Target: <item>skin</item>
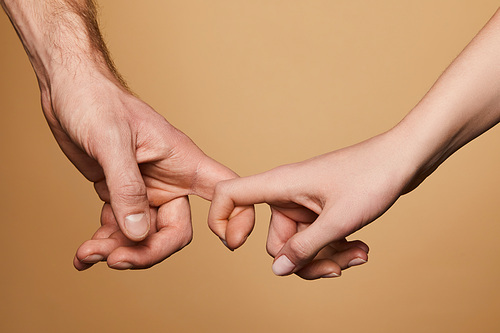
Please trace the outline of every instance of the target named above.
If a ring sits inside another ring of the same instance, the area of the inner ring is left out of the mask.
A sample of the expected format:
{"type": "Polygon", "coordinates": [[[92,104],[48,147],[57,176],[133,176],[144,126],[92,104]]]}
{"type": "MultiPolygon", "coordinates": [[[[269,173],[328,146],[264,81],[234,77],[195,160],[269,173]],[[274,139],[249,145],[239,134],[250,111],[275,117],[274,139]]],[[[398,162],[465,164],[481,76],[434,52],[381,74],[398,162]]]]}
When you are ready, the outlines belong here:
{"type": "MultiPolygon", "coordinates": [[[[196,195],[211,201],[216,182],[237,177],[234,172],[207,156],[184,134],[174,127],[148,105],[139,99],[130,91],[113,64],[98,28],[95,4],[90,0],[0,0],[24,46],[37,77],[41,94],[42,108],[53,135],[66,156],[87,179],[95,184],[95,190],[104,203],[101,215],[101,225],[91,239],[81,244],[74,258],[75,269],[83,270],[102,260],[115,269],[135,269],[152,267],[185,246],[192,240],[191,216],[188,195],[196,195]],[[127,216],[132,223],[127,225],[127,216]]],[[[224,244],[233,250],[243,243],[254,226],[245,222],[241,225],[232,223],[233,231],[228,239],[220,237],[224,244]]],[[[241,221],[253,221],[253,205],[236,209],[233,215],[246,217],[241,221]]]]}
{"type": "MultiPolygon", "coordinates": [[[[101,226],[90,240],[81,245],[75,256],[74,265],[78,270],[83,270],[102,260],[115,269],[146,268],[160,262],[189,243],[192,237],[190,209],[188,195],[192,194],[211,200],[216,182],[238,176],[234,172],[207,156],[184,134],[174,127],[148,105],[131,93],[115,69],[100,35],[95,17],[96,11],[92,1],[28,0],[6,0],[0,2],[16,29],[36,73],[41,93],[42,109],[55,139],[66,156],[87,179],[95,184],[95,190],[104,203],[101,216],[101,226]],[[127,224],[127,216],[132,216],[131,224],[127,224]]],[[[239,213],[253,217],[253,207],[246,207],[239,213]]]]}
{"type": "Polygon", "coordinates": [[[232,224],[253,226],[253,218],[234,214],[238,207],[260,203],[269,203],[272,212],[267,243],[268,252],[274,259],[273,270],[276,275],[288,275],[294,273],[305,279],[339,276],[342,269],[349,267],[349,263],[339,259],[339,253],[350,251],[351,265],[362,263],[366,260],[367,247],[358,242],[348,243],[344,238],[375,220],[391,207],[400,196],[413,190],[442,163],[461,147],[498,123],[500,118],[500,15],[498,11],[483,29],[449,67],[414,109],[398,124],[390,130],[358,144],[301,162],[279,167],[257,175],[220,182],[217,186],[209,214],[209,226],[219,237],[234,238],[232,224]]]}
{"type": "Polygon", "coordinates": [[[347,242],[344,237],[381,216],[401,195],[414,189],[448,157],[462,146],[499,122],[499,29],[498,14],[491,21],[444,74],[414,110],[392,130],[354,146],[247,178],[235,179],[236,174],[207,156],[186,136],[130,92],[113,66],[98,30],[92,1],[67,1],[1,0],[0,4],[9,16],[21,39],[37,76],[40,87],[43,110],[55,138],[63,151],[84,176],[95,184],[96,191],[104,202],[100,227],[92,239],[81,245],[74,259],[75,268],[82,270],[101,260],[107,260],[109,266],[116,269],[145,268],[154,265],[189,243],[192,236],[188,195],[194,194],[213,201],[209,217],[209,226],[232,250],[243,243],[253,228],[254,218],[252,203],[269,202],[272,213],[267,247],[269,252],[276,259],[272,268],[279,275],[296,274],[307,279],[339,276],[342,269],[367,262],[368,247],[360,241],[347,242]],[[124,222],[130,214],[137,223],[129,230],[124,222]]]}

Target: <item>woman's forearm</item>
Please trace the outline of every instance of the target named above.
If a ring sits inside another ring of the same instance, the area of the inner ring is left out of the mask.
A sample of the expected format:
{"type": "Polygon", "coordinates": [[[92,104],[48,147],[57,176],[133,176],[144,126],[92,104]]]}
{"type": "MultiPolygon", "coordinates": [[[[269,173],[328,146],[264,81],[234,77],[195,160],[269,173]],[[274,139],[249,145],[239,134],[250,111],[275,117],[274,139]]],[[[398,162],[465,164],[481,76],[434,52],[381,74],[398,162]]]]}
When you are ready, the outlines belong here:
{"type": "Polygon", "coordinates": [[[416,107],[392,130],[405,144],[408,150],[403,153],[412,169],[414,180],[407,190],[414,188],[452,154],[461,147],[497,124],[500,120],[500,11],[498,11],[481,31],[456,59],[452,63],[416,107]]]}

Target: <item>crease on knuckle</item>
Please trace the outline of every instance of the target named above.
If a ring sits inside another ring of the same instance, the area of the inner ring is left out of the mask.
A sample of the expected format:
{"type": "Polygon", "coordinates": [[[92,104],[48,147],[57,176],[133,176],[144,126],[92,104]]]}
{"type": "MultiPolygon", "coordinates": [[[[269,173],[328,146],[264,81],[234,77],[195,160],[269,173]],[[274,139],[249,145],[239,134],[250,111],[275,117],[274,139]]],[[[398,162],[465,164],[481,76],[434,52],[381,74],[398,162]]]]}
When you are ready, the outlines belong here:
{"type": "Polygon", "coordinates": [[[113,201],[116,203],[120,203],[137,204],[142,203],[146,195],[146,187],[143,182],[137,181],[130,181],[120,185],[112,194],[113,201]]]}
{"type": "Polygon", "coordinates": [[[289,246],[290,248],[293,253],[294,257],[300,261],[304,261],[308,259],[310,256],[312,251],[312,247],[310,243],[310,242],[307,241],[302,239],[292,238],[290,241],[289,246]]]}

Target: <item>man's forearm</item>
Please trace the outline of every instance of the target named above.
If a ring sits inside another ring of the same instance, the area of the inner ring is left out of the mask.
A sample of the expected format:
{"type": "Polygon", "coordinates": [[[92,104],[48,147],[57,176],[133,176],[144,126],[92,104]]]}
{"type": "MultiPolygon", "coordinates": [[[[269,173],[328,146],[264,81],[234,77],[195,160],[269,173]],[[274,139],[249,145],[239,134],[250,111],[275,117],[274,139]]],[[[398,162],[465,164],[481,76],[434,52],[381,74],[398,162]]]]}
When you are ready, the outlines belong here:
{"type": "Polygon", "coordinates": [[[126,86],[123,80],[117,72],[100,33],[97,21],[97,11],[93,0],[0,0],[0,3],[9,17],[17,32],[23,44],[39,80],[42,89],[48,88],[52,79],[60,75],[67,75],[73,76],[86,71],[98,71],[126,86]]]}

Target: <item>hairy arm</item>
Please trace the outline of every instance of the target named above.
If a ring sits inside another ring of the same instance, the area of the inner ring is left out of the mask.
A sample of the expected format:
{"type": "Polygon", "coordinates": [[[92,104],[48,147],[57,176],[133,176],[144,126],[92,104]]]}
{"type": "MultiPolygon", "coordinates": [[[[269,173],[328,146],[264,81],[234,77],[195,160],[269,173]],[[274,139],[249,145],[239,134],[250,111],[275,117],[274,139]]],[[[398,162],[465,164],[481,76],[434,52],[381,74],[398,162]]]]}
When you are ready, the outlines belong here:
{"type": "Polygon", "coordinates": [[[1,0],[0,3],[9,17],[21,40],[32,64],[43,92],[49,91],[52,80],[65,75],[72,76],[85,71],[95,71],[126,87],[126,83],[117,71],[100,32],[97,20],[97,10],[94,0],[48,0],[44,1],[30,0],[1,0]]]}
{"type": "MultiPolygon", "coordinates": [[[[104,202],[101,218],[101,226],[92,238],[79,248],[74,260],[75,268],[82,270],[101,260],[107,260],[108,265],[116,269],[145,268],[156,264],[188,244],[192,236],[190,208],[188,195],[193,194],[210,200],[217,181],[237,177],[234,172],[207,156],[185,135],[128,90],[121,76],[117,73],[98,28],[95,3],[90,0],[0,0],[1,5],[9,16],[25,48],[37,76],[41,93],[43,111],[54,137],[65,154],[83,175],[93,183],[99,196],[104,202]]],[[[253,208],[247,208],[247,214],[253,215],[253,208]]]]}

